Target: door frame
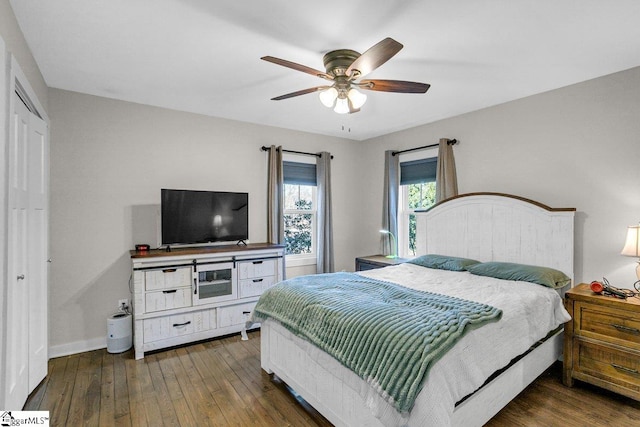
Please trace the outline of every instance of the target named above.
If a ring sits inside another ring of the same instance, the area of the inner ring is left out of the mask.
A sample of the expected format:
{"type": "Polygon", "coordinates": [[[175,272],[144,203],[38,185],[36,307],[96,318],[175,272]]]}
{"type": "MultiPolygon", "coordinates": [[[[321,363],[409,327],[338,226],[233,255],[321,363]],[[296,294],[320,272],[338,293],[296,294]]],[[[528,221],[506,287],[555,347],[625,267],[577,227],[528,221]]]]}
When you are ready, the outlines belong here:
{"type": "MultiPolygon", "coordinates": [[[[10,65],[8,59],[4,39],[0,35],[0,151],[5,161],[0,162],[0,202],[0,282],[0,319],[6,319],[6,294],[8,285],[7,276],[7,250],[8,244],[7,239],[8,227],[6,215],[8,207],[7,182],[8,167],[8,144],[9,130],[8,121],[9,95],[8,70],[10,65]]],[[[5,378],[5,338],[4,327],[0,327],[0,384],[4,384],[5,378]]],[[[5,403],[5,388],[3,385],[0,389],[0,403],[5,403]]]]}

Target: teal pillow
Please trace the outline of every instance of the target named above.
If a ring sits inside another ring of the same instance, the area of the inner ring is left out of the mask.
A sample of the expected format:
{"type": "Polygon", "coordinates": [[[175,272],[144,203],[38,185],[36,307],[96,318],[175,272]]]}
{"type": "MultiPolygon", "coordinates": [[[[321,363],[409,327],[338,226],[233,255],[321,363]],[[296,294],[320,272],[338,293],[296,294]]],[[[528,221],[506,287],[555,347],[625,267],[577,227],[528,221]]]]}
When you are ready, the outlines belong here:
{"type": "Polygon", "coordinates": [[[479,263],[479,261],[465,258],[431,254],[427,254],[410,260],[408,263],[412,263],[418,265],[429,268],[456,271],[463,271],[467,269],[467,267],[479,263]]]}
{"type": "Polygon", "coordinates": [[[486,262],[468,266],[466,269],[471,273],[476,275],[492,277],[500,279],[531,282],[556,289],[561,288],[567,285],[571,282],[570,278],[560,271],[546,267],[519,264],[503,262],[486,262]]]}

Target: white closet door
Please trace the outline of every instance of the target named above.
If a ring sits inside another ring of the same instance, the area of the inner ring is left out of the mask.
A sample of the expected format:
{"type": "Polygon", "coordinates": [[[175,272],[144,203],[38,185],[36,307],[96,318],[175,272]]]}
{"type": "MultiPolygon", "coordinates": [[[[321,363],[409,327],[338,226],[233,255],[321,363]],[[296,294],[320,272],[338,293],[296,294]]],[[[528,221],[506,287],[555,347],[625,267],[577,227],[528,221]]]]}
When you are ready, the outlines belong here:
{"type": "Polygon", "coordinates": [[[47,374],[48,354],[48,229],[49,157],[48,131],[46,123],[31,111],[14,92],[11,101],[11,115],[8,169],[9,173],[8,214],[8,271],[6,341],[6,383],[4,408],[15,410],[22,409],[27,397],[47,374]]]}
{"type": "Polygon", "coordinates": [[[28,236],[28,254],[29,290],[28,297],[30,308],[29,317],[29,393],[33,390],[47,374],[48,354],[48,233],[49,150],[47,126],[44,121],[32,113],[29,113],[28,142],[28,186],[29,200],[27,232],[28,236]]]}
{"type": "Polygon", "coordinates": [[[5,409],[21,410],[28,394],[29,374],[29,312],[28,289],[30,277],[27,273],[28,209],[29,204],[27,171],[28,157],[27,151],[29,119],[30,113],[24,104],[18,100],[12,103],[9,149],[8,234],[8,271],[5,375],[6,373],[5,409]]]}

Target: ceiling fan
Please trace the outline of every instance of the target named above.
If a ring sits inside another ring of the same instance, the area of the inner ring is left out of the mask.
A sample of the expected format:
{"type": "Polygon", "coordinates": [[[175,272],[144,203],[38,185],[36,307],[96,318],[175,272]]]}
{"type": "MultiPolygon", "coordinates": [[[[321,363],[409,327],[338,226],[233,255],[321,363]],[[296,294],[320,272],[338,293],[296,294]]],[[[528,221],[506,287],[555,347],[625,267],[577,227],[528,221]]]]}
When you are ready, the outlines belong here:
{"type": "Polygon", "coordinates": [[[318,86],[301,90],[272,98],[272,100],[281,100],[319,91],[321,102],[326,106],[341,114],[358,112],[366,100],[366,95],[356,90],[359,89],[388,92],[409,93],[424,93],[430,88],[429,84],[399,80],[359,79],[377,68],[389,60],[403,48],[402,44],[391,38],[386,38],[361,54],[353,50],[343,49],[331,51],[324,55],[323,60],[326,72],[318,70],[300,64],[266,55],[260,59],[322,78],[333,83],[329,85],[318,86]]]}

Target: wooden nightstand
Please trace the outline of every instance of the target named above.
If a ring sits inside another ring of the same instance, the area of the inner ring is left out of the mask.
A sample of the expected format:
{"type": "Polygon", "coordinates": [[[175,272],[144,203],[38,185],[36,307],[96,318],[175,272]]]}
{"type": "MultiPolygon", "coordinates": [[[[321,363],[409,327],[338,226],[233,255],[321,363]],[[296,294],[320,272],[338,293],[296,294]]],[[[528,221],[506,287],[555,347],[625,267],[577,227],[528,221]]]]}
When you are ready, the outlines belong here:
{"type": "Polygon", "coordinates": [[[565,324],[564,339],[564,360],[563,383],[571,388],[575,378],[613,391],[640,401],[640,299],[633,297],[625,300],[609,296],[595,295],[587,284],[581,284],[565,293],[565,307],[573,319],[565,324]]]}
{"type": "Polygon", "coordinates": [[[358,257],[355,261],[355,271],[362,271],[380,268],[392,265],[400,264],[409,260],[406,258],[387,258],[383,255],[371,255],[373,256],[358,257]]]}

